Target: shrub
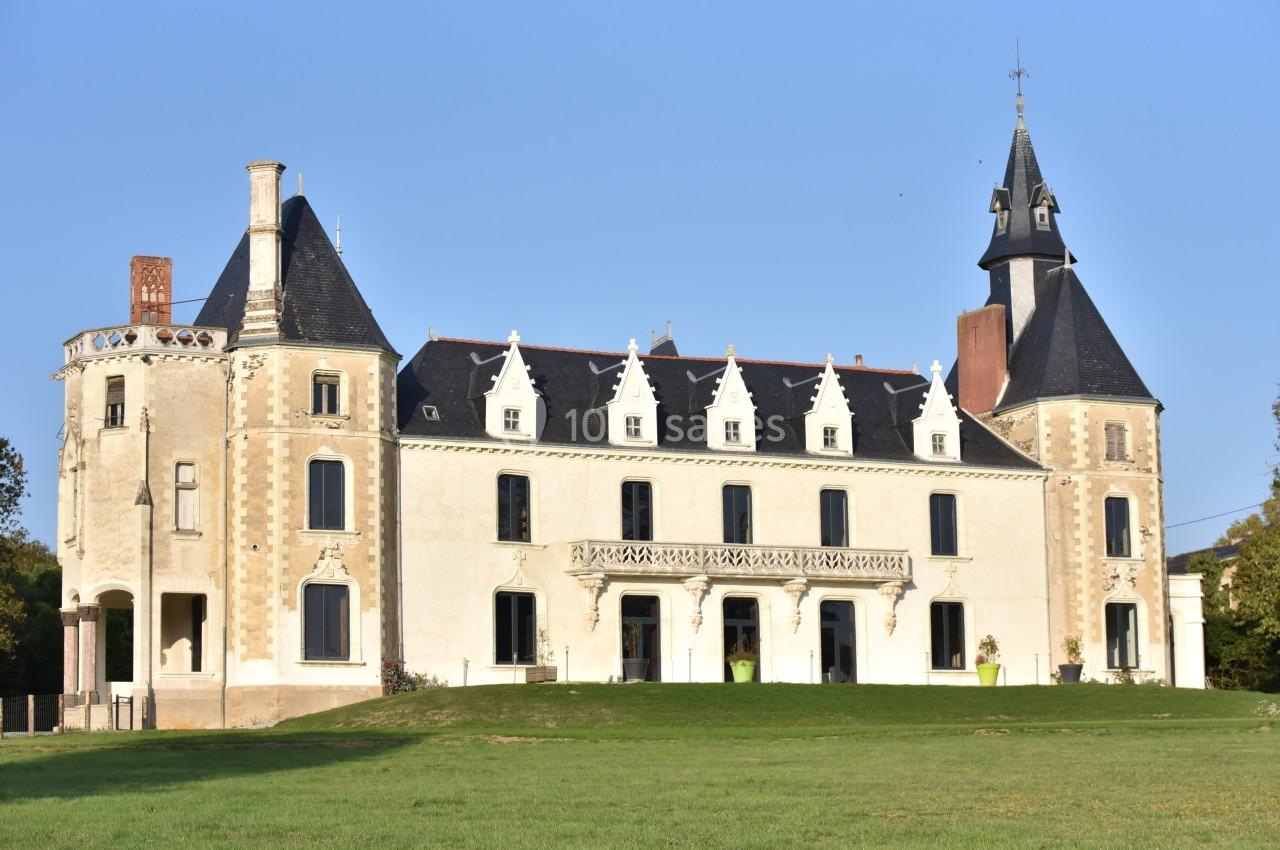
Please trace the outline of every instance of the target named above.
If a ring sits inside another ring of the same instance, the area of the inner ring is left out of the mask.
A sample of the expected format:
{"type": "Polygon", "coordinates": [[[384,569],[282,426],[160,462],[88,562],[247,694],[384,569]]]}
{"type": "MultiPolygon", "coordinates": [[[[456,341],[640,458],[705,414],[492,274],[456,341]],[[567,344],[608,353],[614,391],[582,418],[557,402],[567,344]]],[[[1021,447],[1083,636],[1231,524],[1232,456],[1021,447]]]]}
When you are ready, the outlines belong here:
{"type": "Polygon", "coordinates": [[[978,644],[979,656],[977,663],[997,663],[999,658],[1000,652],[997,640],[991,634],[987,634],[978,644]]]}
{"type": "Polygon", "coordinates": [[[1082,647],[1082,640],[1080,635],[1069,635],[1064,638],[1062,646],[1067,659],[1067,664],[1083,664],[1082,647]]]}
{"type": "Polygon", "coordinates": [[[387,660],[382,663],[382,690],[384,695],[410,692],[422,689],[428,689],[448,686],[447,681],[441,680],[434,676],[428,677],[424,675],[407,671],[402,660],[387,660]]]}

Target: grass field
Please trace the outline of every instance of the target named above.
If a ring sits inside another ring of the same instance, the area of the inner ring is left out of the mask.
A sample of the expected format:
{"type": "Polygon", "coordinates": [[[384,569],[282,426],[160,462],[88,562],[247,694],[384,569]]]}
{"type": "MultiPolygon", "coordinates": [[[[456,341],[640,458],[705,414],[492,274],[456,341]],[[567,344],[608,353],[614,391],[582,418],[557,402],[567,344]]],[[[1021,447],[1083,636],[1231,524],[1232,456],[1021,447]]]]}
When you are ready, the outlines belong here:
{"type": "Polygon", "coordinates": [[[1260,695],[1129,686],[982,689],[872,686],[552,685],[435,690],[377,700],[251,732],[106,734],[4,740],[0,745],[0,847],[473,847],[516,848],[606,847],[769,848],[869,846],[962,847],[1275,847],[1280,845],[1280,731],[1254,713],[1260,695]]]}

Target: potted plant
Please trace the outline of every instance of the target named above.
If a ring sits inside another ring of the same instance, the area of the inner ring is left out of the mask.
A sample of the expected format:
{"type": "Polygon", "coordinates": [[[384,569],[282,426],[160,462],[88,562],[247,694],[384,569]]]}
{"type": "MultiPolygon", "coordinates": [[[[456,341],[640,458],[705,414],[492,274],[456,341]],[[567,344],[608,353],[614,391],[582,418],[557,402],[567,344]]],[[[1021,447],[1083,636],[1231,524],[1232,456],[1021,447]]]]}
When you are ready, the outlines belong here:
{"type": "Polygon", "coordinates": [[[642,626],[638,623],[627,623],[624,629],[624,658],[623,662],[624,678],[626,682],[645,681],[647,674],[647,669],[649,665],[649,659],[641,657],[642,626]]]}
{"type": "Polygon", "coordinates": [[[1001,665],[998,663],[999,653],[998,643],[993,635],[988,634],[978,644],[979,653],[976,658],[976,663],[980,686],[996,686],[1001,665]]]}
{"type": "Polygon", "coordinates": [[[555,657],[547,633],[545,629],[538,629],[537,664],[526,668],[526,683],[533,683],[556,682],[558,675],[558,669],[555,665],[555,657]]]}
{"type": "Polygon", "coordinates": [[[748,683],[753,682],[758,661],[758,654],[751,644],[749,636],[743,634],[735,647],[727,656],[726,660],[730,667],[735,683],[748,683]]]}
{"type": "Polygon", "coordinates": [[[1067,658],[1067,663],[1058,665],[1059,672],[1062,684],[1075,684],[1080,682],[1083,665],[1081,646],[1082,640],[1080,635],[1069,635],[1064,638],[1062,647],[1067,658]]]}

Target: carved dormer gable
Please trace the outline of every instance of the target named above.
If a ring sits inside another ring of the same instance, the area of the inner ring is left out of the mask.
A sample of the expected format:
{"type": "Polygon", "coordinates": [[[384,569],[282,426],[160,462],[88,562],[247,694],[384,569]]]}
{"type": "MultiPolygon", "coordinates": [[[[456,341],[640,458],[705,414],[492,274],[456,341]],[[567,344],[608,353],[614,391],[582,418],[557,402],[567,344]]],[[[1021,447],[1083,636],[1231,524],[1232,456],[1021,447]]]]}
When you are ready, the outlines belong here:
{"type": "Polygon", "coordinates": [[[853,454],[852,412],[839,378],[834,369],[832,357],[828,354],[823,372],[819,376],[816,390],[811,399],[811,407],[805,414],[805,444],[808,451],[827,454],[853,454]],[[833,436],[835,446],[831,445],[833,436]]]}
{"type": "Polygon", "coordinates": [[[629,341],[627,358],[623,362],[617,382],[613,387],[613,398],[607,403],[608,433],[609,442],[615,445],[656,446],[658,441],[657,400],[642,363],[638,356],[636,339],[629,341]],[[639,428],[638,435],[635,428],[638,419],[639,428]]]}
{"type": "Polygon", "coordinates": [[[960,462],[960,419],[943,382],[940,363],[935,360],[931,367],[932,379],[921,406],[921,415],[913,421],[914,452],[919,458],[930,461],[951,462],[960,462]]]}
{"type": "Polygon", "coordinates": [[[707,421],[707,446],[712,449],[732,451],[755,451],[756,444],[755,407],[740,368],[737,363],[734,347],[730,345],[727,352],[727,363],[717,382],[717,389],[711,403],[706,407],[707,421]]]}
{"type": "Polygon", "coordinates": [[[535,386],[519,348],[519,334],[513,330],[508,340],[510,344],[504,355],[505,360],[497,376],[493,378],[493,386],[485,392],[485,428],[490,436],[503,439],[533,441],[539,439],[545,424],[545,402],[535,386]]]}

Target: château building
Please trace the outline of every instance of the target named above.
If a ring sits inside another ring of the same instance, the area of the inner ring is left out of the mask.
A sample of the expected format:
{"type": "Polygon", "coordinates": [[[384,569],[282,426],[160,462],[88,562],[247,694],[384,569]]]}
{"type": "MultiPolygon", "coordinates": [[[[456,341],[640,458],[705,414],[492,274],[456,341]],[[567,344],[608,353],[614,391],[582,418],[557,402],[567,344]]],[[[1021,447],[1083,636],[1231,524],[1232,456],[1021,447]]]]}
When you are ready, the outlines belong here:
{"type": "Polygon", "coordinates": [[[553,663],[561,680],[727,681],[730,650],[755,650],[758,681],[976,684],[978,642],[989,633],[1001,643],[1002,684],[1050,684],[1068,635],[1082,637],[1086,677],[1109,681],[1119,675],[1203,687],[1199,577],[1165,575],[1159,408],[1084,289],[1058,228],[1059,202],[1043,178],[1022,116],[1022,97],[1004,181],[991,198],[992,238],[978,265],[990,276],[986,304],[957,318],[957,362],[946,376],[936,359],[928,374],[837,363],[828,355],[806,363],[681,354],[669,331],[643,352],[634,340],[610,353],[529,343],[514,331],[503,341],[431,338],[402,366],[304,195],[281,202],[281,163],[250,162],[249,225],[192,325],[172,321],[172,261],[138,256],[131,262],[129,322],[80,332],[64,343],[65,439],[60,457],[58,556],[63,569],[64,691],[96,705],[117,694],[145,699],[148,722],[164,727],[216,727],[260,723],[378,695],[385,662],[464,685],[525,681],[527,669],[553,663]],[[108,631],[131,624],[132,656],[110,659],[108,631]]]}

